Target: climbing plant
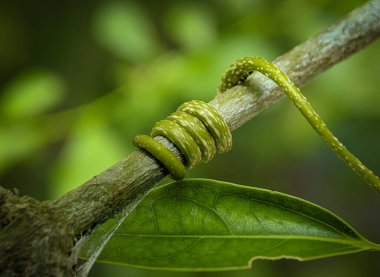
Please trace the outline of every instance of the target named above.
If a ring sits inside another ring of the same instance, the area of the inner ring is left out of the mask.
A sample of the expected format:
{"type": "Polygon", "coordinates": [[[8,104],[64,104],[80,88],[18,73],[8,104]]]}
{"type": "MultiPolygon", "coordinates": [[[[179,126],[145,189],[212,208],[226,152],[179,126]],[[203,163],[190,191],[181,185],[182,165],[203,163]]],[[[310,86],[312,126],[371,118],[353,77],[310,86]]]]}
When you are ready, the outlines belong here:
{"type": "MultiPolygon", "coordinates": [[[[368,241],[343,220],[329,211],[304,200],[277,192],[205,179],[187,179],[161,186],[151,191],[126,219],[112,220],[94,232],[92,236],[83,249],[82,257],[89,259],[97,257],[100,241],[109,241],[98,258],[99,261],[116,263],[139,267],[180,270],[226,270],[250,267],[252,262],[257,259],[278,259],[286,257],[301,260],[310,260],[368,250],[380,251],[380,245],[368,241]]],[[[152,129],[151,136],[137,135],[133,141],[134,145],[158,160],[173,179],[180,180],[185,177],[186,169],[211,160],[216,152],[222,153],[232,149],[232,136],[227,124],[218,112],[206,102],[192,100],[183,104],[165,120],[158,121],[152,129]],[[176,155],[162,142],[166,141],[174,144],[179,151],[176,155]]],[[[223,74],[217,93],[221,94],[237,85],[242,85],[255,70],[272,79],[288,96],[313,128],[338,156],[367,183],[380,193],[380,179],[357,158],[336,138],[300,91],[284,73],[272,63],[260,57],[245,57],[238,60],[223,74]]]]}

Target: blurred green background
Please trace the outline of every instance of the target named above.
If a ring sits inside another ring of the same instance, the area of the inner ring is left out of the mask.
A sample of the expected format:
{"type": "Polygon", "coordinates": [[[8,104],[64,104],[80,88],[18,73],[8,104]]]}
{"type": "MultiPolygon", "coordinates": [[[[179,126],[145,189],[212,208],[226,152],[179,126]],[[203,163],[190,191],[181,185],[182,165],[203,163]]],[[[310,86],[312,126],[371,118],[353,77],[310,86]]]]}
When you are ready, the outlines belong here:
{"type": "MultiPolygon", "coordinates": [[[[130,141],[136,133],[147,133],[155,122],[171,113],[182,102],[192,99],[209,100],[213,98],[221,74],[230,63],[242,56],[257,55],[271,60],[333,23],[365,1],[229,0],[187,1],[72,1],[15,1],[2,0],[0,4],[0,184],[42,200],[55,198],[79,185],[133,151],[130,141]]],[[[304,198],[329,209],[345,219],[370,240],[380,243],[379,197],[338,159],[315,134],[289,100],[285,100],[234,132],[234,148],[230,153],[218,156],[214,161],[189,172],[188,177],[204,177],[276,190],[304,198]]],[[[380,93],[380,40],[321,75],[304,87],[303,91],[336,135],[375,172],[380,173],[380,93]]],[[[211,273],[186,273],[130,269],[114,265],[96,264],[89,276],[238,276],[380,276],[379,253],[361,253],[304,263],[288,260],[255,262],[251,270],[211,273]]]]}

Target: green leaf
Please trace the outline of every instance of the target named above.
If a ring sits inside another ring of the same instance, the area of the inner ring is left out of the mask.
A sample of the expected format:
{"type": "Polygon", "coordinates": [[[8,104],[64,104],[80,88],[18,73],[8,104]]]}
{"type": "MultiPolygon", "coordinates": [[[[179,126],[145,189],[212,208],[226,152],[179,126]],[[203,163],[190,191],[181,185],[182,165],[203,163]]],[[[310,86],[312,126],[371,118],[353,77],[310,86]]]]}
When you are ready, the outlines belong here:
{"type": "Polygon", "coordinates": [[[176,42],[183,47],[191,50],[195,50],[210,45],[215,42],[217,35],[217,27],[212,12],[209,11],[206,6],[198,5],[194,5],[182,2],[179,2],[171,6],[164,17],[164,27],[169,36],[176,42]]]}
{"type": "Polygon", "coordinates": [[[145,9],[144,9],[137,4],[120,2],[111,2],[103,5],[95,15],[94,22],[94,33],[95,37],[100,44],[116,56],[123,59],[125,58],[132,61],[146,60],[152,58],[157,52],[160,47],[156,32],[152,22],[145,9]]]}
{"type": "Polygon", "coordinates": [[[10,119],[20,119],[35,116],[46,112],[58,104],[62,99],[64,95],[64,84],[62,80],[58,75],[51,71],[42,69],[37,69],[35,70],[30,70],[21,74],[11,81],[3,92],[0,104],[0,110],[4,115],[6,117],[10,119]]]}
{"type": "MultiPolygon", "coordinates": [[[[314,204],[295,197],[272,191],[205,179],[190,179],[172,183],[154,189],[136,208],[116,231],[98,258],[98,261],[121,264],[138,267],[179,270],[214,270],[237,269],[250,267],[254,259],[271,259],[290,258],[300,260],[308,260],[368,250],[380,250],[380,246],[366,240],[344,221],[330,212],[314,204]]],[[[101,227],[90,239],[82,253],[83,258],[90,256],[91,242],[107,230],[101,227]]]]}

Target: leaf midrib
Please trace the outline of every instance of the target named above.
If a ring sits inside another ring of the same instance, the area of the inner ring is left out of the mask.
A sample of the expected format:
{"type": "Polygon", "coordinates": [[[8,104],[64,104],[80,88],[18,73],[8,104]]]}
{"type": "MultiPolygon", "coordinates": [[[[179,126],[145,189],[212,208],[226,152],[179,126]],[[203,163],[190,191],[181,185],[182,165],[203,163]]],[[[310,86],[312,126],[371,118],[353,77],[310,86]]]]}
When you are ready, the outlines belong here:
{"type": "Polygon", "coordinates": [[[380,251],[380,245],[369,242],[364,240],[344,239],[332,238],[322,237],[300,236],[290,236],[256,235],[180,235],[162,234],[158,235],[150,234],[114,234],[114,236],[127,237],[155,238],[157,239],[162,238],[187,238],[210,239],[275,239],[298,240],[305,240],[320,241],[329,242],[348,245],[347,244],[363,249],[371,249],[380,251]]]}
{"type": "MultiPolygon", "coordinates": [[[[331,229],[345,237],[350,237],[355,239],[359,239],[363,240],[363,237],[357,232],[347,223],[339,217],[333,214],[328,210],[324,208],[318,206],[306,200],[297,198],[293,196],[285,195],[279,192],[267,190],[266,189],[249,187],[250,189],[260,191],[269,192],[276,195],[280,197],[283,196],[297,200],[307,204],[316,208],[322,210],[334,218],[334,217],[338,218],[341,223],[343,223],[343,226],[347,227],[351,234],[346,234],[347,230],[343,230],[338,227],[334,225],[330,222],[326,222],[321,219],[317,217],[314,217],[300,210],[291,209],[291,208],[272,202],[254,197],[247,197],[243,195],[236,193],[231,193],[223,192],[217,193],[223,195],[227,195],[235,197],[240,197],[248,200],[249,201],[255,201],[260,202],[294,213],[298,214],[313,221],[326,226],[331,230],[331,229]],[[357,236],[353,237],[352,235],[357,236]]],[[[199,204],[199,201],[195,200],[195,199],[178,196],[175,196],[165,193],[165,195],[158,197],[155,201],[151,203],[151,208],[154,210],[153,203],[158,200],[165,197],[169,197],[175,199],[179,199],[187,201],[191,201],[199,204]]],[[[225,221],[213,208],[206,205],[202,203],[202,206],[217,213],[221,220],[225,221]]],[[[247,187],[235,184],[231,184],[234,186],[240,188],[245,188],[247,187]]],[[[164,189],[163,187],[159,187],[154,190],[164,189]]],[[[220,182],[221,184],[225,184],[224,182],[220,182]]]]}

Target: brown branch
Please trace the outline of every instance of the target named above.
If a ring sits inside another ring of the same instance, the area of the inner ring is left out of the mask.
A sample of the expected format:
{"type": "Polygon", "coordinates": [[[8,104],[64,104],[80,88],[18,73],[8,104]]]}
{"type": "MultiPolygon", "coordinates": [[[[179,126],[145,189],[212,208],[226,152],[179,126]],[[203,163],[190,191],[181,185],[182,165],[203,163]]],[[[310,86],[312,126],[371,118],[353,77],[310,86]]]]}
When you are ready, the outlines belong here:
{"type": "MultiPolygon", "coordinates": [[[[0,188],[0,272],[10,275],[74,275],[78,251],[73,252],[76,239],[90,231],[120,209],[133,205],[146,194],[149,189],[167,174],[163,167],[143,151],[135,151],[119,162],[72,191],[54,201],[41,203],[26,197],[20,197],[0,188]]],[[[302,86],[320,73],[366,46],[380,35],[380,0],[367,3],[316,36],[308,40],[275,60],[275,64],[285,72],[296,85],[302,86]]],[[[258,74],[253,74],[244,85],[236,86],[210,102],[221,114],[231,129],[236,129],[258,114],[279,101],[283,94],[272,81],[258,74]]],[[[180,157],[178,150],[164,138],[160,138],[173,151],[180,157]]]]}

